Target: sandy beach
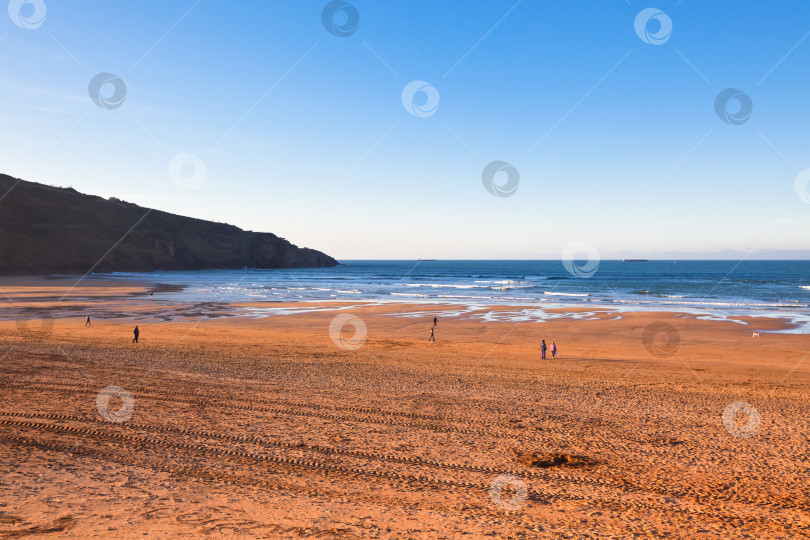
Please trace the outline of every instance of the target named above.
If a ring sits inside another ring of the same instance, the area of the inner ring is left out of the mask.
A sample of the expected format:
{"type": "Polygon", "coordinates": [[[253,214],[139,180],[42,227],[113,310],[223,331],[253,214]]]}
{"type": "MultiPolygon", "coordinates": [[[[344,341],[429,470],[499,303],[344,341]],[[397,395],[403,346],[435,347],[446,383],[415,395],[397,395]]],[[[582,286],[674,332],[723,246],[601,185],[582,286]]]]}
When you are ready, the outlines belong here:
{"type": "Polygon", "coordinates": [[[810,79],[810,2],[550,2],[513,0],[421,2],[203,2],[71,2],[7,0],[0,35],[3,158],[0,188],[0,538],[29,538],[649,539],[810,539],[810,148],[806,145],[810,110],[802,105],[810,79]]]}
{"type": "Polygon", "coordinates": [[[297,306],[284,304],[180,305],[164,301],[154,287],[130,283],[3,278],[0,284],[5,296],[0,405],[0,538],[43,533],[61,537],[189,536],[401,538],[617,538],[661,536],[684,538],[793,538],[810,536],[807,444],[810,335],[776,333],[786,325],[777,319],[749,320],[750,325],[701,319],[672,312],[616,313],[598,310],[586,318],[564,317],[544,322],[485,322],[473,315],[456,316],[449,305],[339,303],[297,306]],[[540,360],[539,340],[559,345],[559,357],[540,360]],[[308,307],[299,313],[258,317],[263,308],[308,307]],[[435,343],[427,341],[434,314],[439,317],[435,343]],[[139,343],[131,343],[135,324],[141,331],[139,343]]]}

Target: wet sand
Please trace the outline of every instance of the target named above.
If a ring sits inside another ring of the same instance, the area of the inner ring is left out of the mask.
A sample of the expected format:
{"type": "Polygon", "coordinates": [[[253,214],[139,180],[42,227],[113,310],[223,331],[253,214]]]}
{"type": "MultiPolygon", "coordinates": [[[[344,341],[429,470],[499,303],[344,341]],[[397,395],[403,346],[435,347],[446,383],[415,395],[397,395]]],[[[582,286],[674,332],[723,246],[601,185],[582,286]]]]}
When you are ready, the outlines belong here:
{"type": "Polygon", "coordinates": [[[807,444],[810,336],[772,333],[785,325],[773,319],[737,323],[702,320],[674,313],[596,314],[583,319],[564,317],[543,322],[485,322],[476,314],[453,316],[454,306],[321,304],[323,310],[258,318],[256,310],[268,305],[176,305],[148,295],[148,287],[118,283],[105,292],[54,290],[6,279],[0,286],[7,293],[0,370],[0,537],[46,532],[69,537],[201,536],[288,537],[542,538],[583,537],[793,538],[810,535],[807,444]],[[560,356],[540,361],[539,340],[558,343],[560,356]],[[439,318],[435,344],[427,342],[434,312],[439,318]],[[141,328],[140,344],[131,343],[134,324],[141,328]],[[92,327],[83,326],[86,310],[94,311],[92,327]]]}

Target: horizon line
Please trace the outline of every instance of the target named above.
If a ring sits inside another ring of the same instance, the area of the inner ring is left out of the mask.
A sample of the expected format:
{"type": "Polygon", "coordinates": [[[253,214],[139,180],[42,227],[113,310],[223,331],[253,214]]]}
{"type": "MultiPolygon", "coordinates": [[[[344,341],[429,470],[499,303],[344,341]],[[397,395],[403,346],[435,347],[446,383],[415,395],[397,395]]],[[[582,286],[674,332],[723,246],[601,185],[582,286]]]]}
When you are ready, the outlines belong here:
{"type": "MultiPolygon", "coordinates": [[[[456,258],[434,259],[399,258],[395,259],[377,258],[365,258],[361,259],[343,258],[335,258],[339,261],[361,261],[365,262],[380,261],[384,261],[399,262],[403,261],[414,262],[436,262],[453,261],[457,262],[466,261],[507,262],[519,261],[536,262],[550,262],[574,260],[575,261],[584,261],[588,258],[575,258],[571,259],[557,258],[502,258],[494,259],[456,258]]],[[[626,258],[626,262],[664,262],[668,261],[683,262],[711,262],[715,261],[762,262],[810,262],[810,258],[797,259],[783,258],[752,259],[746,258],[741,259],[731,258],[626,258]]],[[[599,260],[603,262],[625,262],[624,259],[605,258],[599,260]]]]}

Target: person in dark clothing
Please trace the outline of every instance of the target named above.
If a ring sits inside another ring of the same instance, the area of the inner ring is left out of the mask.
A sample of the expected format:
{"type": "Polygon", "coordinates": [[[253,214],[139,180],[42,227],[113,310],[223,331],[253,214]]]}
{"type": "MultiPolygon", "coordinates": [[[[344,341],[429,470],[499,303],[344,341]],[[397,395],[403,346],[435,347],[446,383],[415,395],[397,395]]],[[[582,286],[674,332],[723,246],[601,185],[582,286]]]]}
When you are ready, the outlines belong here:
{"type": "Polygon", "coordinates": [[[546,353],[547,347],[545,341],[546,340],[542,340],[540,347],[541,353],[541,359],[546,359],[546,353]]]}
{"type": "Polygon", "coordinates": [[[138,343],[139,335],[139,329],[137,325],[136,326],[134,330],[134,336],[133,343],[138,343]]]}
{"type": "Polygon", "coordinates": [[[436,316],[434,316],[433,322],[433,326],[436,327],[437,327],[437,325],[438,321],[436,316]]]}
{"type": "Polygon", "coordinates": [[[92,326],[91,323],[90,317],[89,314],[86,318],[85,328],[87,326],[92,326]]]}
{"type": "Polygon", "coordinates": [[[428,341],[433,341],[435,342],[434,328],[431,328],[431,333],[429,339],[428,337],[428,341]]]}

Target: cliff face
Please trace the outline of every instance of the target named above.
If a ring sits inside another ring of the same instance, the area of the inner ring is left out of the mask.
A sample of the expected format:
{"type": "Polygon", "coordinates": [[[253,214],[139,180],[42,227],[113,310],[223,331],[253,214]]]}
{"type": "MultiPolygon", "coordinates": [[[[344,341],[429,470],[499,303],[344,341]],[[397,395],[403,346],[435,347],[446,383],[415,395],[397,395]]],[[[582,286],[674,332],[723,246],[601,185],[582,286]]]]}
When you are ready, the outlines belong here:
{"type": "Polygon", "coordinates": [[[273,234],[248,232],[234,226],[175,215],[116,200],[81,194],[71,188],[56,188],[0,175],[0,197],[7,193],[0,203],[0,274],[84,273],[93,268],[93,272],[257,268],[326,267],[338,265],[336,260],[316,250],[300,248],[273,234]]]}

